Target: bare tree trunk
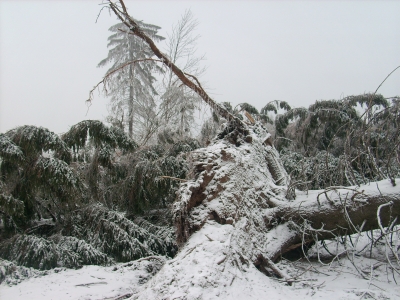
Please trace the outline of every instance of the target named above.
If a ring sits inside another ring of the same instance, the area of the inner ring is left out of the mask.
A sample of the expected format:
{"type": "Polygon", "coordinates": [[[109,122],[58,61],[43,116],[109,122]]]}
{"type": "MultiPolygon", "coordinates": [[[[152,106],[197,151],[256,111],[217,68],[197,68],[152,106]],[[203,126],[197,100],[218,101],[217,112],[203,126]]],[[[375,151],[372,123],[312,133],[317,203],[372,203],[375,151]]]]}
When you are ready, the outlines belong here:
{"type": "MultiPolygon", "coordinates": [[[[129,100],[128,107],[128,127],[129,137],[133,139],[133,114],[134,94],[134,89],[133,84],[134,80],[133,73],[133,64],[129,65],[129,97],[128,102],[129,100]]],[[[133,61],[133,53],[131,49],[129,53],[130,59],[130,61],[133,61]]]]}

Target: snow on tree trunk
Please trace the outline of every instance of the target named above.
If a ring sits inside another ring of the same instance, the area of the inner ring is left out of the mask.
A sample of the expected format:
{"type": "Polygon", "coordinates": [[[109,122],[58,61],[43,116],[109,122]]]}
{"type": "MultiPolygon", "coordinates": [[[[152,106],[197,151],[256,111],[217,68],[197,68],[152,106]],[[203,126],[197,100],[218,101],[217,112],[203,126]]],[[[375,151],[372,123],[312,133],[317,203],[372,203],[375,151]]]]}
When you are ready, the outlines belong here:
{"type": "MultiPolygon", "coordinates": [[[[192,152],[193,166],[192,174],[194,180],[182,185],[179,192],[179,200],[175,205],[175,223],[177,230],[177,239],[179,243],[186,242],[191,234],[202,227],[207,220],[215,220],[221,224],[233,224],[242,223],[246,219],[254,219],[253,208],[257,207],[268,208],[267,199],[279,196],[284,200],[285,189],[277,183],[287,182],[287,175],[279,159],[279,155],[273,147],[264,143],[270,137],[261,126],[257,126],[249,135],[243,137],[237,136],[232,140],[227,135],[224,139],[216,140],[214,144],[202,149],[192,152]]],[[[257,216],[256,226],[262,225],[265,221],[257,216]]]]}
{"type": "Polygon", "coordinates": [[[307,194],[298,192],[297,200],[287,200],[285,196],[287,187],[278,184],[288,184],[288,177],[280,162],[279,155],[268,140],[269,135],[259,124],[248,129],[248,135],[227,133],[222,139],[215,139],[211,145],[206,148],[196,150],[191,154],[192,176],[191,180],[181,185],[174,208],[174,214],[178,243],[182,246],[176,257],[167,263],[155,277],[135,295],[134,299],[178,299],[225,298],[245,298],[257,296],[252,293],[273,293],[275,284],[258,270],[286,278],[284,272],[277,269],[273,263],[284,253],[302,245],[302,241],[309,242],[313,240],[313,234],[318,234],[321,240],[339,235],[338,226],[352,233],[364,223],[362,230],[378,228],[377,207],[391,201],[391,215],[388,207],[383,208],[379,220],[387,227],[391,219],[400,213],[400,188],[391,186],[389,182],[380,182],[380,191],[374,184],[358,188],[332,189],[328,191],[312,191],[307,194]]]}

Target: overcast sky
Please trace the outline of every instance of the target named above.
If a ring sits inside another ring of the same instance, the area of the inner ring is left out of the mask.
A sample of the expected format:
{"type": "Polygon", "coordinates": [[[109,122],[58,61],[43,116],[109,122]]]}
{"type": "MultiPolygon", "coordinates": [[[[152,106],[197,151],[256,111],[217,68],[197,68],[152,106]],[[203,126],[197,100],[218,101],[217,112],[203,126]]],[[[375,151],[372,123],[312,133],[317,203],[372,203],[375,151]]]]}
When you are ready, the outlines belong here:
{"type": "MultiPolygon", "coordinates": [[[[217,102],[229,101],[235,104],[247,101],[259,109],[269,102],[276,99],[288,101],[292,106],[308,106],[316,100],[327,99],[339,99],[349,95],[373,92],[387,75],[400,64],[400,1],[164,1],[126,1],[130,13],[134,18],[163,27],[160,32],[165,37],[186,9],[190,9],[199,22],[197,33],[201,35],[198,47],[199,54],[204,53],[207,59],[204,63],[208,70],[200,80],[208,87],[208,91],[217,102]]],[[[96,24],[96,18],[100,10],[99,1],[12,1],[0,0],[0,133],[17,126],[26,124],[46,127],[57,133],[65,132],[71,126],[84,119],[95,119],[104,120],[107,114],[107,99],[96,95],[88,113],[85,103],[90,89],[101,80],[106,70],[97,68],[97,63],[108,55],[107,46],[108,28],[117,22],[116,18],[104,11],[96,24]]],[[[384,84],[379,91],[386,97],[400,95],[400,68],[384,84]]]]}

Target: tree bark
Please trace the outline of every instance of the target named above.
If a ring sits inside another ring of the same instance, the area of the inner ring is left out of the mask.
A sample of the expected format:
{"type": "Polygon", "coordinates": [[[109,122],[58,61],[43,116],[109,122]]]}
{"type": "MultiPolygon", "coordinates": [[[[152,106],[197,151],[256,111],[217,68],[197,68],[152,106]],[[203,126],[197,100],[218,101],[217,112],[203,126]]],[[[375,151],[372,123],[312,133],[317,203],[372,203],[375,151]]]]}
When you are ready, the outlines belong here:
{"type": "Polygon", "coordinates": [[[315,240],[315,236],[320,241],[327,239],[331,239],[336,237],[380,228],[379,221],[385,227],[399,223],[393,219],[400,215],[400,188],[392,186],[389,180],[383,180],[366,186],[356,187],[352,190],[345,188],[332,189],[327,192],[321,191],[310,191],[307,196],[303,195],[300,199],[284,203],[275,203],[276,207],[270,208],[273,210],[269,217],[270,222],[278,221],[280,223],[276,226],[270,225],[272,229],[268,232],[268,236],[274,235],[275,232],[281,230],[289,232],[288,236],[276,235],[277,239],[275,246],[268,250],[268,257],[274,261],[278,260],[281,255],[302,245],[315,240]],[[381,208],[378,219],[377,212],[380,206],[381,208]]]}
{"type": "MultiPolygon", "coordinates": [[[[131,63],[129,66],[129,85],[128,114],[128,129],[129,137],[133,139],[133,115],[134,97],[134,89],[133,84],[134,80],[133,73],[133,66],[131,63]]],[[[133,51],[129,50],[130,61],[133,61],[133,51]]]]}
{"type": "Polygon", "coordinates": [[[209,219],[221,224],[237,225],[246,222],[246,230],[239,230],[242,240],[248,240],[250,236],[255,238],[255,247],[250,247],[248,243],[244,250],[255,264],[260,255],[275,261],[284,253],[312,240],[311,234],[317,234],[319,240],[329,239],[342,235],[379,228],[377,210],[380,205],[390,202],[393,204],[382,209],[380,216],[381,222],[387,227],[400,212],[400,187],[392,187],[388,179],[368,186],[346,188],[346,187],[331,188],[325,191],[297,192],[297,199],[289,201],[285,198],[287,185],[279,186],[281,177],[285,177],[283,168],[275,165],[280,163],[279,156],[271,166],[270,159],[272,147],[264,144],[253,131],[251,143],[245,143],[238,147],[225,139],[220,140],[210,147],[198,150],[192,153],[194,181],[183,183],[179,195],[179,200],[175,205],[175,220],[178,242],[183,245],[192,234],[201,228],[209,219]],[[278,173],[279,169],[279,179],[273,173],[278,173]],[[286,235],[280,234],[281,230],[286,235]]]}

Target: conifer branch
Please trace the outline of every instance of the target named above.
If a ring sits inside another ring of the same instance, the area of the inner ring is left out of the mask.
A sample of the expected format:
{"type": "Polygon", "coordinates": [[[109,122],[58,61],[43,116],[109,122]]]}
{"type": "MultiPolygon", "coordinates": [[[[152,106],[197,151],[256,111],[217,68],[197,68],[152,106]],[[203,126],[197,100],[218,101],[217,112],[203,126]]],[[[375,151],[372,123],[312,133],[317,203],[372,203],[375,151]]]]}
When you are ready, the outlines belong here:
{"type": "Polygon", "coordinates": [[[85,101],[90,104],[93,98],[93,94],[94,90],[100,86],[102,84],[103,84],[106,92],[107,92],[106,85],[107,79],[116,72],[128,66],[133,64],[133,65],[139,62],[147,61],[162,62],[161,60],[149,58],[145,58],[143,59],[139,59],[132,61],[128,62],[117,68],[111,71],[105,75],[103,79],[99,82],[91,89],[89,93],[89,98],[85,101]]]}
{"type": "Polygon", "coordinates": [[[122,22],[130,29],[132,33],[146,42],[156,56],[181,80],[183,84],[184,84],[195,92],[221,116],[230,121],[234,121],[238,126],[242,127],[246,127],[244,123],[240,119],[233,115],[228,111],[212,99],[200,86],[189,79],[182,70],[175,65],[166,55],[161,52],[150,37],[142,31],[140,27],[136,21],[131,17],[128,14],[123,0],[118,0],[121,6],[123,11],[113,2],[109,0],[109,5],[111,9],[122,22]]]}

